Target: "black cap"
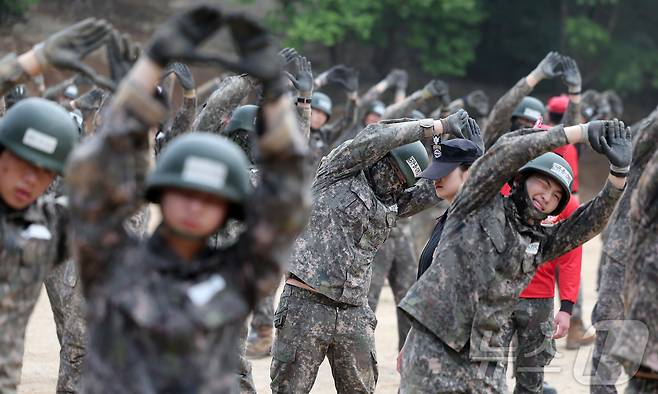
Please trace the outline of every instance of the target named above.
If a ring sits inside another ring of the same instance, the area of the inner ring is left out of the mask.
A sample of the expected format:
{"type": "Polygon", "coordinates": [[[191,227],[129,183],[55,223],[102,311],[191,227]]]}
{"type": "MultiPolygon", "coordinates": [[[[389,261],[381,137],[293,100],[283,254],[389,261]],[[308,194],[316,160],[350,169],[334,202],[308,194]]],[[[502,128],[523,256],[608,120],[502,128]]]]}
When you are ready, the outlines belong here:
{"type": "Polygon", "coordinates": [[[464,139],[451,139],[440,144],[441,150],[441,154],[438,158],[434,157],[431,164],[418,176],[421,178],[435,180],[446,176],[456,168],[462,164],[470,164],[477,160],[483,154],[480,150],[472,141],[464,139]]]}

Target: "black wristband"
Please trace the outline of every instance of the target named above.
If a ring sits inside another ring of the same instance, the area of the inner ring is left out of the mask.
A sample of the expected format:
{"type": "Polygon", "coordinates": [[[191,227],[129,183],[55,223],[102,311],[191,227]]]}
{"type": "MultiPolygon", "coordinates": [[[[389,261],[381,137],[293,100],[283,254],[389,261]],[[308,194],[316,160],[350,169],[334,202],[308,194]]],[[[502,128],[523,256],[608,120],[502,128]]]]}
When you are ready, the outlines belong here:
{"type": "Polygon", "coordinates": [[[580,95],[581,93],[580,89],[579,91],[575,92],[568,92],[568,95],[580,95]]]}
{"type": "Polygon", "coordinates": [[[611,169],[610,172],[610,174],[616,177],[625,178],[629,175],[628,174],[627,172],[621,173],[623,172],[618,172],[611,169]]]}
{"type": "Polygon", "coordinates": [[[560,311],[562,311],[567,313],[570,315],[572,314],[574,303],[568,300],[562,300],[561,302],[560,311]]]}
{"type": "Polygon", "coordinates": [[[300,97],[297,98],[297,103],[310,104],[312,103],[312,98],[300,97]]]}

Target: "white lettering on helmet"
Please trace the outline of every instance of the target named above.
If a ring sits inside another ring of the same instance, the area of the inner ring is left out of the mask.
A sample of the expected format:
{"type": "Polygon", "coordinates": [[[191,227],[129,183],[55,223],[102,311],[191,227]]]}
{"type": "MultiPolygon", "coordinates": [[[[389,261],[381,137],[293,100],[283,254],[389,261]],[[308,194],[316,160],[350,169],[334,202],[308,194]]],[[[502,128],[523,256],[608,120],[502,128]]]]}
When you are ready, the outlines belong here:
{"type": "Polygon", "coordinates": [[[573,180],[572,176],[567,169],[563,166],[557,163],[553,163],[551,168],[551,172],[555,174],[565,181],[566,184],[571,185],[572,180],[573,180]]]}
{"type": "Polygon", "coordinates": [[[58,142],[56,138],[52,136],[32,128],[28,128],[23,136],[22,143],[27,146],[47,154],[52,154],[55,150],[57,146],[58,142]]]}
{"type": "Polygon", "coordinates": [[[523,114],[525,116],[534,119],[539,119],[539,118],[541,115],[542,114],[538,111],[534,109],[530,108],[525,108],[523,114]]]}
{"type": "Polygon", "coordinates": [[[535,242],[528,244],[528,245],[525,252],[526,254],[535,255],[538,253],[539,247],[539,242],[535,242]]]}
{"type": "Polygon", "coordinates": [[[415,157],[411,156],[405,160],[406,162],[409,166],[413,173],[415,177],[417,177],[421,174],[422,170],[415,157]]]}
{"type": "Polygon", "coordinates": [[[228,170],[225,164],[220,162],[201,157],[191,156],[185,159],[181,176],[184,181],[185,181],[215,188],[220,188],[224,186],[227,176],[228,170]]]}

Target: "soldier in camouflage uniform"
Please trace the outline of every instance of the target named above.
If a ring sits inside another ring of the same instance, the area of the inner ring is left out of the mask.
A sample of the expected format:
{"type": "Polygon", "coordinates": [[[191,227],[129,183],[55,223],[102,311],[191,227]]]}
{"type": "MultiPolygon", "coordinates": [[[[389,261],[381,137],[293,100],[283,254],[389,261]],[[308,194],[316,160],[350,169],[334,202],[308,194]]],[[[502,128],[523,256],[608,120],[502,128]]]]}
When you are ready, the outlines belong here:
{"type": "Polygon", "coordinates": [[[598,331],[592,361],[591,393],[617,393],[615,385],[621,373],[621,364],[612,356],[611,351],[618,339],[623,326],[624,312],[623,290],[625,273],[628,262],[630,247],[628,238],[632,231],[630,211],[632,203],[631,199],[648,162],[652,154],[656,151],[658,139],[658,109],[652,112],[641,124],[640,128],[635,131],[633,138],[634,143],[633,160],[627,181],[627,191],[621,199],[616,210],[609,222],[604,243],[602,249],[598,296],[596,303],[592,312],[592,322],[598,331]]]}
{"type": "MultiPolygon", "coordinates": [[[[572,321],[581,322],[579,309],[575,308],[580,280],[580,266],[582,250],[578,247],[541,267],[522,293],[509,324],[514,344],[514,360],[515,392],[540,392],[550,387],[543,382],[543,367],[551,361],[555,353],[554,339],[561,338],[569,332],[573,333],[575,328],[581,328],[583,324],[575,324],[570,327],[572,321]],[[556,267],[562,270],[563,274],[558,282],[561,300],[560,310],[553,317],[553,303],[556,271],[556,267]]],[[[531,90],[530,84],[547,77],[558,76],[557,68],[561,66],[560,74],[568,89],[567,107],[566,114],[557,119],[548,119],[567,126],[573,125],[580,106],[581,77],[576,62],[572,59],[553,52],[547,55],[537,68],[503,96],[497,103],[490,115],[488,125],[511,125],[512,130],[522,127],[530,127],[542,119],[546,112],[546,108],[540,100],[530,96],[521,96],[531,90]]],[[[566,145],[553,150],[568,161],[573,181],[568,194],[577,189],[577,156],[573,145],[566,145]]],[[[569,197],[564,211],[548,220],[553,224],[557,219],[562,220],[574,211],[579,205],[575,196],[572,202],[569,197]]],[[[488,127],[485,137],[489,144],[496,143],[491,134],[498,132],[488,127]]]]}
{"type": "Polygon", "coordinates": [[[626,267],[626,276],[623,290],[625,309],[625,319],[615,340],[611,354],[624,366],[627,374],[631,376],[626,393],[658,393],[658,336],[655,331],[658,326],[658,314],[656,304],[658,297],[658,153],[655,147],[655,142],[658,137],[657,128],[653,126],[638,138],[639,150],[654,146],[643,154],[653,151],[650,159],[647,163],[630,200],[629,231],[631,235],[625,257],[626,267]]]}
{"type": "Polygon", "coordinates": [[[357,120],[357,113],[358,109],[357,102],[358,77],[355,71],[351,69],[347,69],[344,76],[334,76],[335,73],[329,75],[331,81],[341,85],[347,92],[347,101],[343,116],[338,120],[328,124],[333,112],[333,105],[331,99],[326,94],[319,92],[314,92],[311,105],[312,110],[311,125],[311,130],[309,142],[313,163],[317,166],[322,158],[328,154],[333,147],[335,142],[349,130],[355,127],[357,120]]]}
{"type": "MultiPolygon", "coordinates": [[[[395,227],[391,229],[388,239],[378,250],[373,260],[373,269],[370,287],[368,295],[368,302],[371,309],[376,311],[380,295],[386,278],[391,286],[396,304],[400,302],[408,290],[415,281],[417,270],[417,258],[414,246],[410,220],[406,218],[397,222],[395,227]]],[[[400,101],[387,107],[383,115],[383,119],[392,119],[410,117],[415,118],[414,111],[423,103],[437,97],[445,106],[450,101],[447,83],[440,80],[432,80],[423,87],[400,101]]],[[[402,348],[405,339],[410,327],[409,321],[402,312],[396,310],[398,334],[398,351],[402,348]]]]}
{"type": "Polygon", "coordinates": [[[602,230],[624,188],[624,178],[631,156],[630,131],[625,129],[623,123],[615,120],[568,127],[557,126],[550,129],[523,129],[505,135],[470,168],[470,176],[450,208],[443,232],[430,267],[411,288],[399,306],[414,320],[403,350],[400,393],[481,392],[506,393],[504,373],[509,340],[508,324],[522,290],[526,287],[539,265],[567,252],[591,238],[602,230]],[[566,144],[588,141],[599,152],[605,152],[611,163],[611,173],[605,186],[598,196],[580,208],[566,220],[552,227],[544,227],[539,224],[551,213],[563,209],[571,182],[564,160],[551,153],[556,159],[551,166],[550,175],[537,172],[517,173],[518,169],[529,160],[566,144]],[[513,178],[511,197],[501,196],[500,188],[513,178]]]}
{"type": "Polygon", "coordinates": [[[75,231],[74,247],[79,260],[88,305],[89,345],[85,380],[86,392],[174,392],[227,393],[237,392],[238,340],[247,316],[256,301],[276,287],[287,250],[305,222],[308,203],[304,167],[307,141],[300,135],[270,39],[258,25],[241,15],[221,16],[217,8],[200,5],[170,20],[158,30],[148,50],[121,84],[102,130],[77,150],[70,164],[71,213],[75,231]],[[195,58],[194,47],[210,35],[224,22],[228,23],[242,57],[232,69],[249,72],[264,83],[263,125],[257,140],[261,185],[250,198],[246,158],[237,146],[219,137],[197,132],[173,140],[161,154],[156,170],[146,180],[146,197],[160,204],[164,220],[147,242],[138,242],[127,234],[120,223],[141,204],[146,170],[138,156],[148,155],[148,130],[162,120],[165,108],[150,96],[163,66],[180,56],[195,58]],[[207,247],[208,238],[228,217],[246,217],[246,229],[233,246],[220,250],[207,247]]]}
{"type": "Polygon", "coordinates": [[[313,187],[315,198],[309,224],[297,241],[288,276],[275,316],[276,335],[272,351],[271,386],[273,393],[307,393],[311,390],[320,364],[327,357],[331,365],[337,391],[341,393],[374,393],[378,373],[374,342],[375,315],[367,304],[372,259],[398,218],[412,215],[437,203],[432,184],[426,181],[415,182],[415,177],[427,166],[428,158],[420,139],[438,137],[440,133],[459,135],[468,118],[464,110],[445,119],[370,125],[354,138],[335,149],[322,160],[313,187]]]}
{"type": "MultiPolygon", "coordinates": [[[[38,187],[31,185],[28,189],[33,189],[27,205],[12,203],[3,195],[3,250],[0,271],[4,272],[0,277],[5,289],[0,292],[0,304],[4,305],[0,310],[1,331],[5,334],[0,353],[4,355],[0,360],[0,393],[15,393],[20,378],[25,332],[28,318],[37,300],[43,281],[48,278],[46,284],[56,322],[61,346],[59,377],[56,392],[76,392],[84,350],[84,327],[78,324],[82,313],[81,303],[76,301],[75,289],[76,275],[71,263],[62,264],[68,257],[65,238],[65,226],[68,220],[66,199],[51,193],[40,196],[45,190],[34,192],[38,187]]],[[[16,155],[16,160],[21,159],[32,173],[53,175],[44,185],[52,189],[54,176],[62,170],[67,156],[77,138],[78,128],[67,112],[53,103],[30,99],[15,107],[16,111],[8,113],[2,131],[3,156],[16,155]],[[12,142],[11,132],[23,133],[17,139],[12,142]],[[20,141],[25,147],[16,146],[15,141],[20,141]]],[[[106,87],[112,83],[97,75],[81,61],[83,57],[103,44],[110,32],[110,26],[103,21],[88,19],[57,33],[31,50],[17,57],[13,53],[0,60],[0,93],[40,73],[47,66],[72,69],[88,75],[92,72],[94,80],[106,87]]],[[[10,173],[2,176],[3,182],[10,182],[10,173]]],[[[8,188],[17,186],[6,184],[8,188]]]]}

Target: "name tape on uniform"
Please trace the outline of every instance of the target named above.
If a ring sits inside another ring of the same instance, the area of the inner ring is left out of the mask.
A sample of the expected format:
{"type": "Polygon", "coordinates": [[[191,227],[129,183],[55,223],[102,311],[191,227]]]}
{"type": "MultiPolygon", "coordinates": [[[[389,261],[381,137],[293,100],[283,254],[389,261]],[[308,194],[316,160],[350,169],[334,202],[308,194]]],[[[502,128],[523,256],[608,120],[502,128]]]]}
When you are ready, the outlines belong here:
{"type": "Polygon", "coordinates": [[[540,118],[541,114],[540,112],[534,109],[530,108],[525,108],[523,114],[529,118],[538,119],[540,118]]]}
{"type": "Polygon", "coordinates": [[[417,177],[421,174],[422,170],[415,157],[412,156],[408,158],[407,157],[406,161],[413,173],[415,177],[417,177]]]}
{"type": "Polygon", "coordinates": [[[228,170],[225,164],[202,157],[190,156],[184,162],[182,174],[182,179],[185,181],[215,188],[220,188],[224,186],[228,170]]]}
{"type": "Polygon", "coordinates": [[[58,142],[56,138],[52,136],[32,128],[28,128],[25,133],[22,140],[23,144],[37,150],[48,154],[52,154],[55,150],[57,146],[58,142]]]}
{"type": "Polygon", "coordinates": [[[51,240],[52,236],[51,232],[44,225],[38,224],[32,224],[22,231],[21,236],[25,239],[34,239],[47,240],[51,240]]]}
{"type": "Polygon", "coordinates": [[[567,169],[563,166],[557,163],[553,163],[551,169],[551,171],[561,178],[569,185],[570,185],[573,179],[571,175],[567,169]]]}
{"type": "Polygon", "coordinates": [[[207,304],[212,298],[216,294],[226,287],[226,283],[223,277],[218,274],[214,274],[206,280],[190,287],[187,291],[188,296],[195,305],[200,306],[207,304]]]}

